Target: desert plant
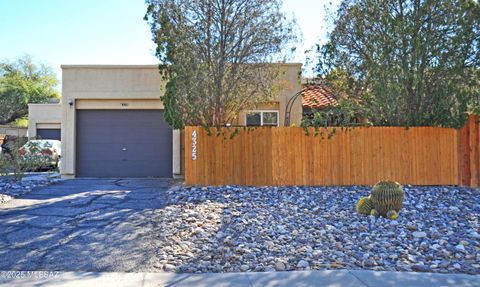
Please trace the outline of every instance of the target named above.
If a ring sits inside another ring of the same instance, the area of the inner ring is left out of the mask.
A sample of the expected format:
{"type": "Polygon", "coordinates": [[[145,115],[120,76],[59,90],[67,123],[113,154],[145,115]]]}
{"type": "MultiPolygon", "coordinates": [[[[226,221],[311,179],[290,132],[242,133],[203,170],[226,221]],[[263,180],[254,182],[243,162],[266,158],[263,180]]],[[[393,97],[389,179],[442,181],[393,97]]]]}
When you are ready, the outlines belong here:
{"type": "Polygon", "coordinates": [[[26,160],[20,152],[19,149],[22,145],[22,144],[21,140],[17,139],[17,140],[9,142],[6,146],[8,149],[7,153],[5,154],[9,163],[9,167],[11,170],[13,174],[14,179],[19,180],[21,180],[24,176],[24,174],[28,167],[27,166],[27,162],[26,160]]]}
{"type": "Polygon", "coordinates": [[[387,212],[386,217],[389,219],[394,220],[398,218],[398,214],[395,210],[391,210],[387,212]]]}
{"type": "Polygon", "coordinates": [[[373,208],[373,203],[370,197],[363,197],[358,201],[356,209],[359,214],[366,215],[370,215],[371,212],[373,208]]]}
{"type": "Polygon", "coordinates": [[[403,201],[405,193],[402,186],[398,183],[393,181],[381,181],[373,186],[370,196],[374,207],[380,216],[387,217],[387,213],[392,210],[398,213],[403,206],[403,201]]]}
{"type": "Polygon", "coordinates": [[[0,154],[0,176],[6,175],[8,174],[9,166],[9,160],[5,154],[0,154]]]}

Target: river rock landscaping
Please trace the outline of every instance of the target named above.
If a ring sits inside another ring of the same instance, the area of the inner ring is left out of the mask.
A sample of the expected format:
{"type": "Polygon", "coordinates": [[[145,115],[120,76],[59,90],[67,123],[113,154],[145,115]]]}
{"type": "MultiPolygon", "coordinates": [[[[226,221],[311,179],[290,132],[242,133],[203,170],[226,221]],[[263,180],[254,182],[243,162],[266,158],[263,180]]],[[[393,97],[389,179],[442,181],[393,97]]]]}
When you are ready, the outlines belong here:
{"type": "Polygon", "coordinates": [[[27,177],[20,181],[15,180],[11,177],[0,177],[0,205],[7,202],[22,195],[32,192],[35,188],[48,185],[57,180],[54,178],[46,175],[40,177],[33,180],[27,177]]]}
{"type": "Polygon", "coordinates": [[[182,187],[169,190],[166,196],[166,206],[155,211],[152,220],[157,231],[157,262],[154,266],[160,270],[182,272],[230,272],[275,271],[321,269],[355,269],[480,274],[480,189],[441,186],[431,187],[405,186],[404,206],[397,221],[369,216],[361,216],[355,212],[355,206],[359,198],[369,193],[370,187],[250,187],[224,186],[220,187],[182,187]]]}

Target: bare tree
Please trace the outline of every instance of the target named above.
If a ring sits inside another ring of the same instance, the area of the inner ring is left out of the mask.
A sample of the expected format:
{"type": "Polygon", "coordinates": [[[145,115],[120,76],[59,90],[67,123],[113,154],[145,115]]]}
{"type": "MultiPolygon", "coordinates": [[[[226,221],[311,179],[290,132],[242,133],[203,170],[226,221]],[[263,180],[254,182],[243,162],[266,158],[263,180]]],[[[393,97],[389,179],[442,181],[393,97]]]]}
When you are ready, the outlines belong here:
{"type": "Polygon", "coordinates": [[[165,95],[161,98],[164,102],[167,122],[175,128],[181,128],[186,125],[220,126],[233,120],[241,110],[251,108],[257,103],[266,101],[274,97],[278,88],[278,79],[281,72],[272,62],[281,60],[296,39],[295,24],[281,12],[281,0],[146,0],[149,5],[145,18],[150,25],[154,40],[157,45],[156,54],[160,62],[160,72],[167,81],[165,95]]]}

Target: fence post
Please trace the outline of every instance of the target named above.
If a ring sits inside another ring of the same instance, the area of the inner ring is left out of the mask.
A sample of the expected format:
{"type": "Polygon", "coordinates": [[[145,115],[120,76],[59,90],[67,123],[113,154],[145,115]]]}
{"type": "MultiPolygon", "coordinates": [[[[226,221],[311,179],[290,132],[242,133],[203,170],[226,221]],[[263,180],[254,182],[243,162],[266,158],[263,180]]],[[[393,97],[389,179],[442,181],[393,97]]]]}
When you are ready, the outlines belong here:
{"type": "Polygon", "coordinates": [[[467,123],[462,128],[460,131],[460,139],[459,143],[461,147],[460,157],[459,155],[460,163],[460,185],[472,187],[478,187],[480,182],[480,151],[479,128],[480,127],[479,122],[480,117],[475,115],[469,115],[467,123]]]}
{"type": "Polygon", "coordinates": [[[480,182],[480,137],[479,132],[480,134],[480,129],[479,121],[480,117],[472,115],[469,117],[470,133],[470,142],[471,152],[470,156],[471,170],[471,177],[472,175],[471,183],[471,187],[478,187],[480,182]]]}

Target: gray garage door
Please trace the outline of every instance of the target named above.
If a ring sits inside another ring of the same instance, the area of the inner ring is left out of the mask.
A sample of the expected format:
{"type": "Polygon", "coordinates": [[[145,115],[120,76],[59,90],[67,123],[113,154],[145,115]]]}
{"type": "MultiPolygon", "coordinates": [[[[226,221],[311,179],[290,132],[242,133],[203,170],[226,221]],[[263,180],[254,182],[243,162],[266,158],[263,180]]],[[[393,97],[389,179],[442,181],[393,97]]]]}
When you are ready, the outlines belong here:
{"type": "Polygon", "coordinates": [[[37,138],[42,139],[48,139],[57,140],[61,140],[61,129],[37,129],[37,138]]]}
{"type": "Polygon", "coordinates": [[[81,177],[172,177],[172,130],[164,120],[163,111],[157,110],[78,110],[76,122],[76,176],[81,177]]]}

